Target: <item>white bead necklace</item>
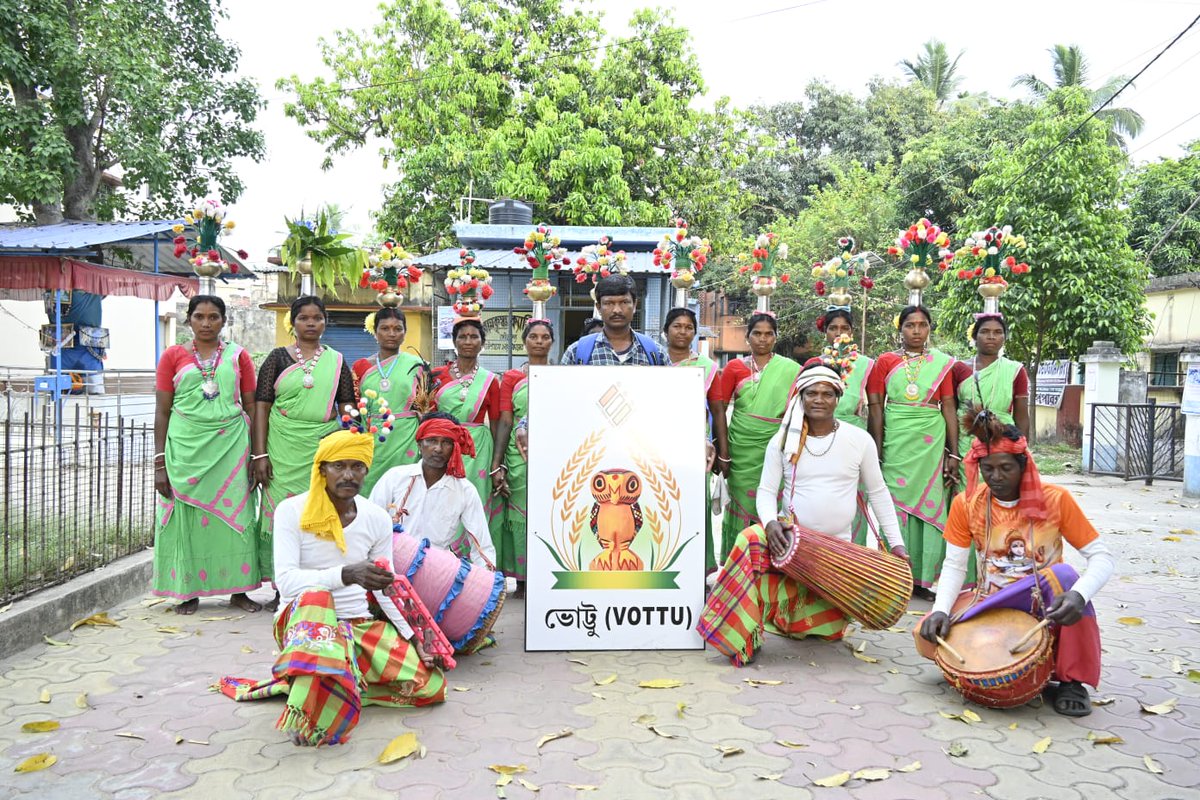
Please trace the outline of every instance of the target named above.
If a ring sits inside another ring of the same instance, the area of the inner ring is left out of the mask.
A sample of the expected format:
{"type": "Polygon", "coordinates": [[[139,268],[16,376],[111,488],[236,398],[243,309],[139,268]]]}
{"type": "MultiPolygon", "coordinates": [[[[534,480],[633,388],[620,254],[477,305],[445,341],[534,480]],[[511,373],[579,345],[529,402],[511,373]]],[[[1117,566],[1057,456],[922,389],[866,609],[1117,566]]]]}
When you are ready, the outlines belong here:
{"type": "Polygon", "coordinates": [[[310,389],[314,387],[315,381],[313,374],[316,364],[322,356],[324,348],[320,343],[311,359],[305,360],[302,353],[298,341],[294,347],[296,361],[300,366],[304,376],[302,380],[302,384],[305,389],[310,389]]]}

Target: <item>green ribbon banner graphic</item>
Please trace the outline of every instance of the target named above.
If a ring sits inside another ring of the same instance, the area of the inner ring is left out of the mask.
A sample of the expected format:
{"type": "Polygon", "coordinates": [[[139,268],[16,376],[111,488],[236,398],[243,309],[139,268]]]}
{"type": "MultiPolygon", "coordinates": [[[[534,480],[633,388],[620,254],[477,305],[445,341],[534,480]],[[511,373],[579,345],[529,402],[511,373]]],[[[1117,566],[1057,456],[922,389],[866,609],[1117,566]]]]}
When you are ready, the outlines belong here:
{"type": "Polygon", "coordinates": [[[673,571],[553,571],[556,582],[551,589],[589,589],[606,590],[659,589],[679,589],[675,579],[680,573],[673,571]]]}

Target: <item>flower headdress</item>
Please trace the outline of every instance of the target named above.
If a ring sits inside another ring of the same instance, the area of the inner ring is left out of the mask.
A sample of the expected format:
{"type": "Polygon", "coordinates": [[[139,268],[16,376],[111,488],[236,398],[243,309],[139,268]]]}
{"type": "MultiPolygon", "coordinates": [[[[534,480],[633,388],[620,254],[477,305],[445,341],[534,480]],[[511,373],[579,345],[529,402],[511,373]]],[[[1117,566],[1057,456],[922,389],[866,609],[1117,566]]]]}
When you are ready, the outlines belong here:
{"type": "Polygon", "coordinates": [[[859,356],[858,346],[850,335],[842,335],[831,344],[827,344],[819,357],[824,364],[839,373],[844,380],[852,372],[854,363],[859,356]]]}
{"type": "MultiPolygon", "coordinates": [[[[176,258],[189,254],[189,262],[200,277],[214,278],[225,272],[238,273],[238,264],[224,261],[217,246],[218,236],[234,229],[235,221],[226,218],[225,209],[218,200],[208,198],[183,215],[184,223],[171,226],[174,233],[174,254],[176,258]],[[185,232],[190,227],[196,237],[190,248],[185,232]]],[[[249,256],[240,249],[236,254],[243,259],[249,256]]]]}
{"type": "Polygon", "coordinates": [[[820,298],[828,295],[829,301],[826,311],[839,310],[849,311],[852,302],[851,291],[851,281],[859,275],[859,284],[866,289],[872,288],[874,284],[866,273],[870,263],[864,254],[855,254],[856,242],[852,237],[842,237],[838,239],[839,255],[826,262],[815,262],[811,275],[816,279],[813,287],[814,291],[820,298]]]}
{"type": "Polygon", "coordinates": [[[672,271],[672,284],[677,288],[689,288],[695,281],[695,275],[704,268],[711,253],[711,247],[708,240],[695,236],[690,236],[686,221],[678,218],[675,222],[677,229],[673,235],[665,233],[658,247],[653,251],[653,264],[672,271]]]}
{"type": "Polygon", "coordinates": [[[393,427],[395,416],[388,406],[386,398],[372,389],[366,389],[357,404],[346,404],[341,415],[341,428],[357,433],[377,436],[380,443],[385,442],[393,427]]]}
{"type": "Polygon", "coordinates": [[[986,230],[974,233],[966,239],[957,254],[968,266],[957,270],[956,277],[961,280],[980,280],[978,291],[984,298],[984,314],[999,314],[999,298],[1007,290],[1008,284],[1002,273],[1006,269],[1012,274],[1022,274],[1031,271],[1028,263],[1018,262],[1013,252],[1027,248],[1024,236],[1013,234],[1011,226],[998,227],[993,225],[986,230]]]}
{"type": "Polygon", "coordinates": [[[888,248],[888,254],[902,257],[901,264],[909,267],[903,283],[909,291],[908,305],[921,305],[923,291],[930,283],[930,279],[925,270],[936,262],[941,270],[947,270],[954,256],[954,252],[948,249],[949,237],[945,232],[926,218],[922,218],[906,230],[900,230],[894,246],[888,248]]]}
{"type": "Polygon", "coordinates": [[[611,249],[612,240],[607,236],[602,236],[596,244],[586,246],[581,250],[581,254],[576,260],[573,270],[577,283],[585,283],[589,276],[594,283],[599,278],[607,277],[612,274],[627,275],[627,256],[624,250],[615,251],[611,249]]]}
{"type": "Polygon", "coordinates": [[[363,270],[359,285],[364,288],[369,286],[380,293],[379,302],[385,305],[398,305],[402,300],[403,291],[410,285],[419,281],[422,271],[415,258],[392,239],[388,239],[368,255],[368,267],[363,270]],[[395,295],[389,299],[388,294],[395,295]]]}
{"type": "Polygon", "coordinates": [[[454,312],[462,317],[478,316],[487,300],[492,296],[491,277],[487,270],[474,266],[475,254],[473,250],[463,249],[460,252],[460,268],[448,270],[444,284],[449,295],[457,297],[453,305],[454,312]]]}

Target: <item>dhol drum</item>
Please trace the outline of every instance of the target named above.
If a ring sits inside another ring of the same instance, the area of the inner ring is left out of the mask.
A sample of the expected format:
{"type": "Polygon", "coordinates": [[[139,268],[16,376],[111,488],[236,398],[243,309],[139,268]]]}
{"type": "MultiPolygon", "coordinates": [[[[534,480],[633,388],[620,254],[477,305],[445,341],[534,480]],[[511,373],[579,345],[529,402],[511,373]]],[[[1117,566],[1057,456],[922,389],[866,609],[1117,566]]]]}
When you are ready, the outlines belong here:
{"type": "Polygon", "coordinates": [[[1034,616],[1019,610],[999,608],[982,612],[968,620],[953,625],[944,645],[938,645],[935,660],[947,681],[959,691],[965,699],[990,708],[1009,708],[1022,705],[1039,695],[1052,676],[1054,666],[1052,636],[1034,616]],[[1035,628],[1037,632],[1014,653],[1010,651],[1035,628]]]}
{"type": "Polygon", "coordinates": [[[866,628],[878,630],[893,626],[906,611],[912,588],[912,573],[906,561],[889,553],[855,544],[792,523],[791,542],[782,558],[771,560],[774,568],[799,581],[847,615],[857,620],[866,628]]]}
{"type": "Polygon", "coordinates": [[[456,651],[460,653],[472,653],[486,638],[498,617],[506,597],[504,575],[470,563],[447,550],[432,546],[428,539],[418,539],[405,533],[394,533],[393,538],[393,567],[396,572],[406,575],[416,592],[456,651]]]}

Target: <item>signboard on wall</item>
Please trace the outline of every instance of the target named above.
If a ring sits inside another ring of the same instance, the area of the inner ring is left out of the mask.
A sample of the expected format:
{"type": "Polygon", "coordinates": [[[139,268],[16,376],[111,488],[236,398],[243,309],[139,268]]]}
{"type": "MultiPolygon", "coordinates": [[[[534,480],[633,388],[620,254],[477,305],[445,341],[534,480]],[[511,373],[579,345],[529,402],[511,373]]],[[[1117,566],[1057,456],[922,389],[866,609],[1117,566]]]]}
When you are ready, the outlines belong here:
{"type": "Polygon", "coordinates": [[[1185,378],[1181,404],[1182,413],[1200,415],[1200,363],[1192,362],[1188,366],[1185,378]]]}
{"type": "MultiPolygon", "coordinates": [[[[532,310],[496,311],[484,310],[480,315],[486,335],[486,340],[480,355],[507,355],[511,352],[522,352],[521,335],[528,320],[532,318],[532,310]]],[[[456,314],[451,306],[442,306],[437,309],[437,349],[446,351],[453,350],[452,329],[456,314]]]]}
{"type": "Polygon", "coordinates": [[[592,367],[535,366],[530,369],[529,485],[540,489],[530,492],[528,510],[526,629],[526,650],[703,649],[703,640],[695,630],[704,601],[705,426],[703,376],[700,368],[592,367]]]}
{"type": "Polygon", "coordinates": [[[1040,363],[1037,372],[1037,392],[1034,405],[1060,408],[1064,391],[1069,382],[1072,361],[1064,360],[1053,360],[1040,363]]]}

